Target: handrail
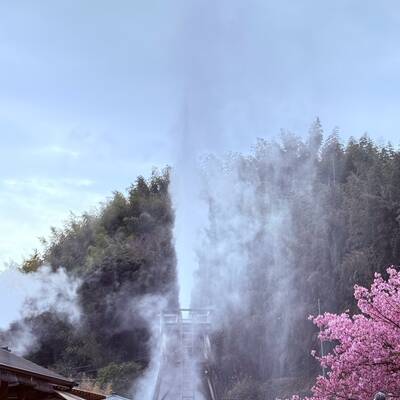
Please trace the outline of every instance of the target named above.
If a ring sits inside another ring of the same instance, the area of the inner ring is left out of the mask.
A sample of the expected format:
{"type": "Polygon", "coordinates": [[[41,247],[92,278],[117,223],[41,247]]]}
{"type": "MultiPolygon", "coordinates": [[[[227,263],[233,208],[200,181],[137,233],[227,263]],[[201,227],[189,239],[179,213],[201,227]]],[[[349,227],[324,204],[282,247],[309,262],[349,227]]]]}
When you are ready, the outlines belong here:
{"type": "Polygon", "coordinates": [[[169,310],[160,313],[160,329],[161,337],[168,338],[172,338],[171,343],[173,347],[168,346],[169,340],[166,341],[166,348],[162,347],[162,361],[159,368],[155,385],[152,400],[175,400],[174,386],[178,387],[181,394],[181,400],[196,399],[195,392],[196,380],[186,380],[189,367],[185,366],[189,356],[192,363],[192,355],[194,351],[200,358],[195,361],[207,366],[201,379],[204,394],[207,400],[217,400],[217,395],[213,380],[214,376],[211,369],[208,364],[211,362],[211,345],[208,334],[210,325],[210,318],[213,310],[207,309],[183,309],[169,310]],[[180,343],[180,350],[178,357],[179,367],[169,363],[175,353],[174,344],[180,343]],[[180,368],[178,372],[171,383],[170,379],[171,375],[169,375],[174,368],[180,368]],[[180,382],[175,383],[176,378],[180,382]],[[193,392],[193,394],[188,395],[189,392],[193,392]],[[178,338],[178,343],[174,338],[178,338]],[[192,382],[188,387],[188,382],[192,382]]]}
{"type": "Polygon", "coordinates": [[[161,382],[161,366],[160,366],[158,371],[157,376],[156,382],[153,395],[152,398],[152,400],[158,400],[160,392],[161,382]]]}

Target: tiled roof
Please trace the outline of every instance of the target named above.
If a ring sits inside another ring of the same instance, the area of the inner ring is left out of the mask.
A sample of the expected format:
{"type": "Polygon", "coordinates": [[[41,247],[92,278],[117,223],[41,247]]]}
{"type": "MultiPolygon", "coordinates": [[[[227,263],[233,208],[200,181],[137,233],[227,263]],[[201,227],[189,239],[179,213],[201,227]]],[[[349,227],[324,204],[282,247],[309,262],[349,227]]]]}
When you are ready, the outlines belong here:
{"type": "Polygon", "coordinates": [[[71,387],[75,385],[74,381],[64,377],[63,376],[38,365],[17,355],[13,353],[8,350],[0,348],[0,369],[3,369],[15,372],[19,372],[26,375],[32,375],[49,381],[53,383],[65,385],[71,387]]]}

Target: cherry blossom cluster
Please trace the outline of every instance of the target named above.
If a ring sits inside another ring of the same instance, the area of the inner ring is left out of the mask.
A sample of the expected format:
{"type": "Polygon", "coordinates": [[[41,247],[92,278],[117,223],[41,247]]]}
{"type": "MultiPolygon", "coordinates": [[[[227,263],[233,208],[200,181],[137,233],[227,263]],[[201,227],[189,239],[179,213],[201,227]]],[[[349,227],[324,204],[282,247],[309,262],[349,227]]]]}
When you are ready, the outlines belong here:
{"type": "MultiPolygon", "coordinates": [[[[328,371],[326,377],[319,376],[312,390],[312,400],[350,399],[348,400],[371,400],[377,391],[382,391],[394,398],[400,397],[400,272],[393,267],[387,269],[388,277],[386,281],[380,274],[376,273],[374,281],[369,290],[356,285],[354,293],[360,313],[352,316],[348,311],[339,315],[328,313],[310,318],[320,329],[319,339],[323,341],[332,343],[334,347],[330,353],[322,357],[317,356],[315,351],[311,352],[328,371]]],[[[296,395],[293,400],[299,399],[296,395]]]]}

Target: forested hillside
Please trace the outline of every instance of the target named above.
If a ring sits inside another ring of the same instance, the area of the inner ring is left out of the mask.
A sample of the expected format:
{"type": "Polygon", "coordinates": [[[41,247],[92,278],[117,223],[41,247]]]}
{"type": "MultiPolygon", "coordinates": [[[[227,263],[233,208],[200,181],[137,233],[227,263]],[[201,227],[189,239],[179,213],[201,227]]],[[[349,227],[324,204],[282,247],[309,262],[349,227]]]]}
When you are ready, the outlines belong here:
{"type": "MultiPolygon", "coordinates": [[[[311,349],[319,349],[315,327],[307,319],[310,314],[317,314],[319,302],[322,311],[338,312],[354,308],[353,284],[369,286],[375,272],[385,272],[386,266],[400,264],[400,152],[390,145],[380,146],[366,136],[343,143],[337,131],[324,138],[321,124],[316,120],[306,140],[287,133],[279,142],[258,141],[251,154],[231,154],[225,157],[210,157],[203,165],[206,184],[204,191],[209,213],[209,224],[198,244],[199,267],[196,273],[193,306],[212,307],[219,322],[213,335],[219,393],[225,400],[257,400],[306,391],[320,369],[310,354],[311,349]]],[[[170,308],[178,307],[176,261],[172,238],[174,217],[168,190],[169,173],[153,173],[149,181],[139,177],[126,195],[117,192],[98,212],[73,218],[61,229],[53,229],[51,237],[43,241],[43,248],[23,263],[22,269],[26,274],[34,273],[42,265],[50,265],[54,271],[61,267],[82,282],[78,291],[78,301],[82,314],[79,324],[73,324],[62,313],[50,311],[30,316],[13,324],[8,334],[28,327],[38,341],[26,357],[38,363],[78,379],[85,376],[105,386],[111,383],[115,392],[126,393],[134,380],[149,363],[149,328],[138,309],[143,295],[164,295],[170,308]]]]}
{"type": "Polygon", "coordinates": [[[72,218],[62,229],[53,229],[51,237],[43,241],[43,252],[37,252],[22,265],[24,273],[33,273],[43,264],[49,265],[55,270],[62,267],[71,275],[78,277],[82,282],[78,291],[78,302],[82,313],[79,324],[72,324],[64,314],[50,311],[29,317],[12,325],[11,331],[28,328],[34,335],[36,344],[26,356],[28,359],[77,379],[84,377],[95,380],[104,387],[111,383],[114,391],[127,394],[136,376],[146,367],[149,360],[149,329],[138,308],[145,295],[163,295],[171,307],[177,307],[176,264],[172,241],[172,228],[174,219],[168,191],[169,172],[154,173],[149,180],[139,177],[126,196],[118,192],[102,206],[99,212],[72,218]]]}
{"type": "Polygon", "coordinates": [[[400,152],[390,145],[379,146],[366,136],[342,143],[336,130],[324,140],[321,124],[316,120],[306,140],[287,133],[278,144],[260,140],[250,155],[235,154],[220,158],[211,157],[205,165],[205,172],[210,220],[204,241],[199,248],[199,266],[194,300],[196,305],[214,308],[218,315],[217,321],[220,325],[214,335],[216,350],[215,368],[218,373],[220,391],[226,399],[259,399],[289,396],[294,393],[306,392],[310,385],[310,379],[321,371],[310,353],[311,349],[320,350],[315,328],[308,320],[309,314],[318,315],[318,302],[322,311],[339,312],[354,308],[353,287],[355,283],[367,286],[371,283],[375,272],[385,272],[386,266],[400,263],[400,152]]]}

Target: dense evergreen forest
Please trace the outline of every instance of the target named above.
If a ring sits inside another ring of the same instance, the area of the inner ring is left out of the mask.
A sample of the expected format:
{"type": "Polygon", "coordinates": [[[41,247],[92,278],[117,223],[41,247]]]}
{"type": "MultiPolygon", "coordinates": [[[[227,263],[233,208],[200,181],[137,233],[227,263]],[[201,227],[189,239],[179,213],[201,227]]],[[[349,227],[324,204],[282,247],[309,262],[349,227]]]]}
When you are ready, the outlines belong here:
{"type": "Polygon", "coordinates": [[[319,311],[338,312],[354,308],[353,289],[354,284],[369,286],[376,272],[384,273],[387,266],[400,263],[400,153],[390,145],[379,146],[366,135],[357,140],[352,137],[345,146],[341,141],[337,130],[324,139],[321,125],[318,119],[312,126],[308,137],[304,139],[285,133],[278,143],[260,140],[249,155],[232,154],[222,157],[210,157],[204,166],[209,212],[209,224],[198,252],[199,262],[194,298],[196,306],[210,307],[215,310],[217,327],[213,342],[216,346],[215,370],[217,371],[221,396],[231,400],[285,398],[294,393],[307,393],[312,379],[321,371],[310,353],[311,349],[320,350],[315,328],[307,318],[311,315],[317,315],[319,311]]]}
{"type": "MultiPolygon", "coordinates": [[[[221,324],[214,334],[216,354],[215,363],[221,396],[228,400],[257,400],[308,390],[311,380],[320,372],[309,351],[318,347],[315,328],[306,318],[318,312],[318,300],[323,311],[339,312],[356,306],[352,296],[354,284],[370,285],[375,271],[383,272],[388,265],[400,263],[400,152],[389,145],[378,145],[366,135],[343,144],[336,130],[324,139],[320,123],[316,120],[306,140],[287,133],[278,144],[260,140],[250,155],[232,155],[222,160],[209,159],[212,170],[207,176],[210,223],[206,235],[199,244],[199,264],[193,301],[196,306],[214,306],[221,303],[221,324]],[[227,270],[226,265],[238,265],[244,260],[247,265],[227,270]],[[229,212],[240,217],[239,222],[224,214],[229,212]],[[239,299],[223,295],[240,293],[239,299]]],[[[116,192],[99,212],[72,218],[62,229],[53,229],[51,237],[43,241],[43,250],[36,253],[22,265],[24,273],[34,273],[44,263],[55,269],[62,267],[83,281],[79,289],[79,303],[82,310],[81,323],[73,326],[62,314],[49,311],[14,323],[11,332],[27,323],[39,341],[26,357],[40,364],[76,378],[86,376],[105,386],[110,383],[116,392],[127,393],[132,382],[146,367],[149,361],[149,328],[134,305],[145,294],[166,296],[169,307],[178,307],[176,263],[172,237],[174,215],[169,194],[169,172],[156,173],[148,180],[139,177],[126,196],[116,192]]]]}

